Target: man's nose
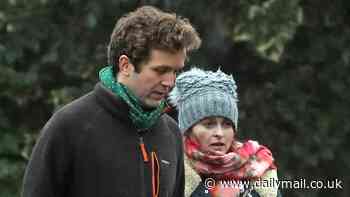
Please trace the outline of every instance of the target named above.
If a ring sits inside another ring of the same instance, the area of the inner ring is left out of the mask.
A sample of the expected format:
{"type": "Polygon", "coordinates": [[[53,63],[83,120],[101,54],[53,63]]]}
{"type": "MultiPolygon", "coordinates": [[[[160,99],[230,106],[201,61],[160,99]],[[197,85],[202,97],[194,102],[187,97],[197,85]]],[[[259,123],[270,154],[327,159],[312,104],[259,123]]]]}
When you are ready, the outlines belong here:
{"type": "Polygon", "coordinates": [[[174,86],[176,77],[176,73],[174,72],[170,72],[172,73],[168,73],[165,75],[164,76],[161,82],[162,85],[168,87],[168,88],[172,88],[174,86]]]}

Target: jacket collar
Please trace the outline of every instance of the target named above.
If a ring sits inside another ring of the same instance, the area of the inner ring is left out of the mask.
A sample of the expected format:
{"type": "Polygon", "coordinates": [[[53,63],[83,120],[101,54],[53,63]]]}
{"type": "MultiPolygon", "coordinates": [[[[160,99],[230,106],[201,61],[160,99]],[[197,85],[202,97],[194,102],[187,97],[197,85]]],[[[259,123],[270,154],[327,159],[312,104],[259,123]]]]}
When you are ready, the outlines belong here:
{"type": "Polygon", "coordinates": [[[96,98],[98,103],[100,103],[105,110],[110,113],[116,118],[121,120],[127,124],[129,124],[133,126],[132,120],[128,117],[130,107],[122,99],[115,95],[108,89],[105,87],[99,82],[95,85],[93,92],[96,98]]]}

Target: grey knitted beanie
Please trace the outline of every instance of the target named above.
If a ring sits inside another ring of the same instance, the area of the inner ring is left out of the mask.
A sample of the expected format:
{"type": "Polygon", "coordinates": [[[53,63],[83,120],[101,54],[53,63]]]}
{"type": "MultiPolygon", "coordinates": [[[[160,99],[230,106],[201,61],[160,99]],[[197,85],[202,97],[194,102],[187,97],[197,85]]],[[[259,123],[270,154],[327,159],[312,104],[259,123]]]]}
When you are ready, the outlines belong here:
{"type": "Polygon", "coordinates": [[[198,68],[192,68],[192,69],[179,75],[176,80],[175,86],[169,95],[169,100],[171,104],[176,106],[178,110],[178,116],[179,126],[182,133],[186,131],[199,121],[207,117],[216,116],[224,117],[230,120],[234,123],[236,131],[238,124],[238,111],[237,104],[238,100],[236,91],[237,87],[232,75],[228,75],[219,70],[215,72],[202,70],[198,68]]]}

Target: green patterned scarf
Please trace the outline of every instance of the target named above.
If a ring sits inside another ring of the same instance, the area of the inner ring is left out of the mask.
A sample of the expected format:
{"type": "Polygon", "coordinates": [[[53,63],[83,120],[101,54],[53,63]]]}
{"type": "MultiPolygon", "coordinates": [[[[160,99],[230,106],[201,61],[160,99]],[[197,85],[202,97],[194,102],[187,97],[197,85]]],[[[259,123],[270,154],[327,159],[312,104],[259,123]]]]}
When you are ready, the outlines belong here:
{"type": "Polygon", "coordinates": [[[139,100],[124,84],[118,83],[113,75],[112,66],[108,66],[103,68],[99,72],[99,78],[103,85],[109,89],[115,94],[128,104],[129,108],[130,106],[129,116],[138,129],[148,129],[152,127],[158,120],[161,114],[165,107],[165,103],[163,100],[157,108],[151,111],[144,111],[141,104],[139,100]]]}

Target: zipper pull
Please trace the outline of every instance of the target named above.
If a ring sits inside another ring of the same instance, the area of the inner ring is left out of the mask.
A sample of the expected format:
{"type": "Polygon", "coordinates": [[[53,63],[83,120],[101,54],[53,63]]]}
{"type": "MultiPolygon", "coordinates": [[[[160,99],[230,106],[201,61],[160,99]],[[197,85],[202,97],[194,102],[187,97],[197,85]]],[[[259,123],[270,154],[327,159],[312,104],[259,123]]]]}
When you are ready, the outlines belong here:
{"type": "Polygon", "coordinates": [[[140,145],[139,143],[140,147],[141,153],[143,157],[144,162],[148,162],[149,161],[147,151],[145,145],[143,141],[143,137],[139,137],[140,141],[140,145]]]}

